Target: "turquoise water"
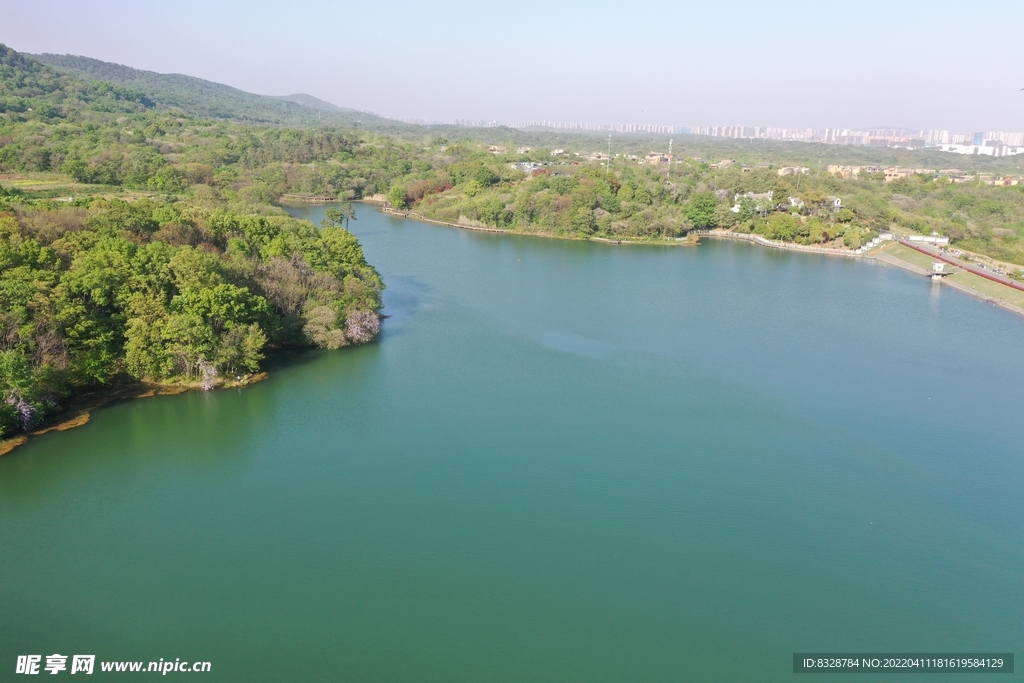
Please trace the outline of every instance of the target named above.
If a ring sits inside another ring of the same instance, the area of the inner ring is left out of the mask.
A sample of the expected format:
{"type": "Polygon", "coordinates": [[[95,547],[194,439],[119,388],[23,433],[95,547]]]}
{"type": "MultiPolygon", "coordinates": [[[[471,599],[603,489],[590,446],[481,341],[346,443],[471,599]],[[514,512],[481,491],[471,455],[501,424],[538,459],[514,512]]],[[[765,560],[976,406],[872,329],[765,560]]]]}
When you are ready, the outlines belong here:
{"type": "MultiPolygon", "coordinates": [[[[250,388],[140,400],[103,409],[83,428],[42,438],[0,460],[0,680],[9,680],[18,654],[95,654],[98,660],[210,660],[210,681],[789,681],[794,651],[1024,651],[1024,319],[902,271],[866,263],[714,242],[691,248],[616,246],[468,232],[386,217],[363,206],[352,228],[387,281],[385,333],[378,344],[335,352],[290,353],[274,359],[271,379],[250,388]]],[[[318,221],[322,206],[295,210],[318,221]]]]}

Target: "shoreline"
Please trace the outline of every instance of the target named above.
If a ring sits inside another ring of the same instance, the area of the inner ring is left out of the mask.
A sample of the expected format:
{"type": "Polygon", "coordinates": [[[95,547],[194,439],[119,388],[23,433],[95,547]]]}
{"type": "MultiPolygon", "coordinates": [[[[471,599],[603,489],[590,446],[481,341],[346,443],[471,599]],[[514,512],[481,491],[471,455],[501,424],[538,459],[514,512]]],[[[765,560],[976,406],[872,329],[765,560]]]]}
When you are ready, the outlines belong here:
{"type": "MultiPolygon", "coordinates": [[[[698,246],[701,237],[743,241],[767,248],[804,253],[870,260],[885,266],[893,266],[923,277],[930,277],[930,271],[885,251],[887,247],[900,242],[888,242],[873,254],[857,254],[852,250],[834,249],[769,240],[759,235],[721,230],[693,231],[684,238],[647,240],[613,239],[595,236],[577,237],[492,228],[431,219],[416,211],[399,211],[386,206],[383,200],[375,197],[355,201],[381,205],[382,213],[463,230],[581,241],[596,241],[609,244],[624,245],[698,246]]],[[[0,441],[0,456],[4,456],[35,438],[51,432],[64,431],[85,425],[90,421],[92,412],[113,403],[156,396],[169,396],[203,389],[199,382],[177,382],[165,383],[136,382],[84,393],[73,398],[62,412],[43,421],[37,428],[0,441]]],[[[937,284],[946,284],[979,300],[992,304],[1017,315],[1024,316],[1024,308],[981,292],[964,284],[944,277],[937,284]]],[[[269,378],[269,373],[261,371],[237,381],[223,382],[214,390],[244,387],[269,378]]]]}
{"type": "MultiPolygon", "coordinates": [[[[688,234],[687,238],[650,240],[611,239],[602,237],[572,237],[543,233],[526,232],[476,226],[433,219],[415,211],[401,211],[382,205],[382,213],[444,226],[474,231],[581,241],[597,241],[610,244],[623,245],[698,246],[700,238],[727,239],[747,242],[766,248],[802,253],[867,260],[901,268],[917,275],[926,276],[931,275],[928,271],[884,252],[885,247],[899,242],[889,242],[874,254],[858,254],[851,250],[819,247],[769,240],[759,235],[721,230],[695,231],[688,234]]],[[[1024,308],[985,294],[958,282],[945,279],[941,282],[984,302],[990,303],[1018,315],[1024,316],[1024,308]]],[[[383,200],[375,198],[360,200],[367,203],[384,205],[383,200]]]]}
{"type": "MultiPolygon", "coordinates": [[[[4,456],[35,438],[51,432],[65,431],[85,425],[90,421],[92,412],[111,404],[123,401],[161,396],[168,396],[203,390],[200,382],[176,383],[166,383],[135,382],[103,389],[95,390],[77,396],[70,401],[64,411],[44,420],[37,428],[0,441],[0,456],[4,456]]],[[[244,387],[269,378],[269,373],[262,371],[237,381],[225,382],[215,387],[215,390],[244,387]]]]}
{"type": "MultiPolygon", "coordinates": [[[[973,297],[983,302],[990,303],[1007,311],[1024,317],[1024,308],[994,297],[990,296],[959,282],[954,281],[946,277],[935,283],[949,286],[973,297]]],[[[931,273],[921,267],[887,253],[883,250],[870,258],[879,263],[889,266],[896,267],[929,279],[931,273]]]]}
{"type": "Polygon", "coordinates": [[[791,251],[849,258],[867,258],[863,255],[855,253],[852,249],[837,249],[826,247],[818,247],[772,240],[750,233],[738,233],[730,231],[716,229],[707,231],[694,231],[698,236],[720,239],[730,239],[750,242],[763,247],[791,251]]]}
{"type": "MultiPolygon", "coordinates": [[[[864,256],[845,249],[836,249],[769,240],[759,235],[717,229],[703,231],[695,229],[682,238],[632,239],[627,237],[618,239],[596,236],[571,236],[542,232],[532,232],[479,226],[430,218],[419,212],[410,210],[402,211],[383,205],[380,209],[382,213],[439,225],[474,231],[509,234],[575,241],[595,241],[618,245],[645,245],[696,246],[701,238],[732,239],[751,242],[769,248],[852,258],[863,258],[864,256]]],[[[384,204],[383,200],[372,198],[356,200],[372,204],[384,204]]]]}
{"type": "MultiPolygon", "coordinates": [[[[699,240],[700,235],[693,231],[683,238],[663,238],[644,240],[624,238],[615,239],[597,236],[572,236],[541,232],[534,232],[496,228],[444,221],[428,217],[419,212],[413,211],[401,211],[385,206],[380,209],[384,214],[402,217],[428,223],[472,231],[496,233],[572,241],[594,241],[617,245],[655,245],[678,246],[695,246],[699,240]]],[[[361,200],[370,203],[380,203],[375,200],[361,200]]]]}

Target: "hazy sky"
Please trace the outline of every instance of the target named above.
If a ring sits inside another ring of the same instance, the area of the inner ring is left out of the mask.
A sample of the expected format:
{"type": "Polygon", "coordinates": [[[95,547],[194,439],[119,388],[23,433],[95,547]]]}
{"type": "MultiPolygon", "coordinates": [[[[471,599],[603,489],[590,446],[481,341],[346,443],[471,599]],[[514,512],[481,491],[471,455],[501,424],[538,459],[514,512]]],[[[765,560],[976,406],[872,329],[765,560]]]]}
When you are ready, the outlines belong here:
{"type": "Polygon", "coordinates": [[[309,93],[338,104],[398,118],[585,121],[596,123],[657,123],[671,125],[756,125],[798,127],[900,127],[963,130],[1024,130],[1024,58],[1021,53],[1024,0],[867,0],[750,0],[621,2],[566,0],[475,1],[464,0],[344,2],[179,0],[159,3],[119,0],[81,2],[0,0],[0,41],[19,51],[80,54],[148,70],[189,74],[263,94],[309,93]]]}

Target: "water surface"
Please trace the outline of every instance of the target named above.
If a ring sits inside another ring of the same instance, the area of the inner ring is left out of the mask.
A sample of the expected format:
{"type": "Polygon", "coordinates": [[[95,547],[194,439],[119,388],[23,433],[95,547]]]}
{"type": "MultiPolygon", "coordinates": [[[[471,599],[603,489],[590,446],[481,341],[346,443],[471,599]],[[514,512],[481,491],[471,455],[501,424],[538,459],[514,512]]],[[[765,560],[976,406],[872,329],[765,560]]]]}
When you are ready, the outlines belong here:
{"type": "MultiPolygon", "coordinates": [[[[0,460],[0,670],[12,673],[17,654],[96,654],[99,660],[210,660],[210,681],[790,681],[793,651],[1024,651],[1024,430],[1024,319],[901,271],[861,262],[715,242],[692,248],[617,246],[469,232],[390,218],[362,206],[352,227],[387,283],[384,337],[374,345],[335,352],[289,353],[273,359],[272,378],[251,388],[141,400],[104,409],[85,427],[37,440],[0,460]]],[[[295,211],[319,222],[324,207],[301,207],[295,211]]]]}

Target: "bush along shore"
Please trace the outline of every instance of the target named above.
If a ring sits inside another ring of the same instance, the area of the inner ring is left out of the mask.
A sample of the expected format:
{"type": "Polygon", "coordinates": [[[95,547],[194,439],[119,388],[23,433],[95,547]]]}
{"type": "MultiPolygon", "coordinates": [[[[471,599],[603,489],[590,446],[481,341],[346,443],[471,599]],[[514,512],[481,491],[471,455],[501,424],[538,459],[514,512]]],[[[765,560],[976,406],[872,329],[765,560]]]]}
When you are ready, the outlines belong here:
{"type": "Polygon", "coordinates": [[[0,436],[7,438],[36,431],[82,394],[109,392],[112,397],[243,384],[259,377],[260,364],[268,350],[285,347],[337,348],[370,342],[379,332],[382,282],[353,235],[336,223],[320,227],[285,216],[244,215],[223,209],[209,210],[184,202],[139,201],[91,200],[85,205],[0,206],[0,418],[0,436]]]}

